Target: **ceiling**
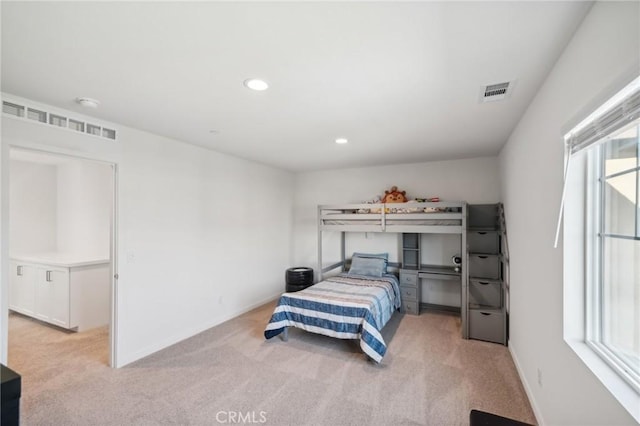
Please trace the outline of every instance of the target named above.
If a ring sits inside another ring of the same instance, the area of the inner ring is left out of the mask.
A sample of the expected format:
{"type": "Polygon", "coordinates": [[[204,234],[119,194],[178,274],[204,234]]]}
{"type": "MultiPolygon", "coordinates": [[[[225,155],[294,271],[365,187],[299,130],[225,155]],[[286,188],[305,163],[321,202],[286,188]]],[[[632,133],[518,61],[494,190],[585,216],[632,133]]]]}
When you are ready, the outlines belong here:
{"type": "Polygon", "coordinates": [[[525,2],[116,2],[2,2],[2,92],[12,94],[291,171],[314,170],[442,160],[497,155],[592,3],[579,1],[525,2]],[[483,85],[514,81],[512,93],[503,101],[480,103],[483,85]],[[271,88],[262,92],[251,91],[242,84],[246,78],[266,79],[271,88]],[[92,111],[75,103],[77,97],[93,97],[102,103],[92,111]],[[333,141],[338,137],[348,138],[349,143],[340,146],[333,141]]]}

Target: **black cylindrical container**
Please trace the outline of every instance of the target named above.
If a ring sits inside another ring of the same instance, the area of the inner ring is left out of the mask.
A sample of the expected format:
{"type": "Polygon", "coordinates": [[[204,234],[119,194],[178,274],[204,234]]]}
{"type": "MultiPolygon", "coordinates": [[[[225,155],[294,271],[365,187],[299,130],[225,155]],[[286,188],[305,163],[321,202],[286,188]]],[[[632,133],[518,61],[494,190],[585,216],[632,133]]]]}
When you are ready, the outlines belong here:
{"type": "Polygon", "coordinates": [[[293,267],[286,270],[285,276],[286,284],[286,292],[293,292],[301,290],[313,284],[314,275],[313,274],[313,269],[308,267],[293,267]]]}

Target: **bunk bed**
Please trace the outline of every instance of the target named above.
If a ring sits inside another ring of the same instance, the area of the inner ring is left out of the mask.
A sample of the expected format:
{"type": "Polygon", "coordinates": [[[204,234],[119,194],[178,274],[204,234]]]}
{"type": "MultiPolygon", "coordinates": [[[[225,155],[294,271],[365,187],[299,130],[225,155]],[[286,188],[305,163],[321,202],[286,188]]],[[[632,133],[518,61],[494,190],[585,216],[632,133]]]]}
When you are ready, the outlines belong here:
{"type": "MultiPolygon", "coordinates": [[[[408,202],[407,203],[373,204],[318,205],[318,280],[322,281],[322,274],[340,267],[346,266],[344,248],[345,244],[344,239],[345,233],[352,232],[416,233],[455,234],[460,234],[464,240],[466,229],[466,202],[408,202]],[[341,232],[341,261],[323,268],[323,233],[327,231],[336,231],[341,232]]],[[[466,245],[463,240],[461,254],[466,245]]]]}
{"type": "Polygon", "coordinates": [[[405,202],[407,203],[374,204],[318,205],[318,214],[320,230],[335,230],[349,232],[355,232],[365,228],[367,232],[424,232],[424,228],[411,228],[429,226],[432,233],[460,233],[463,220],[462,214],[465,203],[451,202],[405,202]]]}
{"type": "MultiPolygon", "coordinates": [[[[283,294],[265,331],[265,337],[269,339],[281,333],[287,340],[287,327],[291,326],[317,333],[344,339],[360,339],[362,349],[370,359],[380,362],[387,348],[379,332],[395,311],[400,307],[400,295],[397,291],[399,282],[395,275],[387,273],[387,267],[398,268],[401,272],[406,265],[384,261],[384,272],[360,276],[352,264],[358,253],[348,260],[345,251],[345,234],[351,232],[368,233],[453,234],[460,235],[460,253],[466,252],[466,202],[408,202],[400,203],[318,205],[318,260],[316,272],[316,284],[300,292],[283,294]],[[324,233],[339,232],[341,236],[340,261],[324,267],[323,254],[324,233]],[[345,294],[356,293],[379,286],[381,280],[389,284],[384,290],[367,294],[370,302],[357,305],[357,312],[353,311],[354,305],[352,300],[346,300],[345,294]],[[329,272],[334,275],[324,279],[329,272]]],[[[462,255],[462,262],[455,274],[452,267],[440,265],[422,265],[418,262],[415,272],[418,278],[459,279],[461,283],[461,306],[466,306],[466,258],[462,255]]],[[[463,339],[467,338],[466,309],[461,309],[463,339]]],[[[360,254],[365,257],[375,257],[380,255],[360,254]]]]}

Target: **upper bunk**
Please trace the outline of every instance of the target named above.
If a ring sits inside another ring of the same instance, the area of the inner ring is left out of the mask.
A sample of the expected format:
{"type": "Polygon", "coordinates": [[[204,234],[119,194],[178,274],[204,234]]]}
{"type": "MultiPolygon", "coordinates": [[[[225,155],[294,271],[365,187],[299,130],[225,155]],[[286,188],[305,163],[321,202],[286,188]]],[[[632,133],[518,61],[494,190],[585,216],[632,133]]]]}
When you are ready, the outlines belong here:
{"type": "Polygon", "coordinates": [[[461,234],[466,231],[467,204],[461,201],[429,202],[410,201],[403,203],[397,203],[322,205],[318,205],[318,231],[406,233],[426,233],[461,234]]]}

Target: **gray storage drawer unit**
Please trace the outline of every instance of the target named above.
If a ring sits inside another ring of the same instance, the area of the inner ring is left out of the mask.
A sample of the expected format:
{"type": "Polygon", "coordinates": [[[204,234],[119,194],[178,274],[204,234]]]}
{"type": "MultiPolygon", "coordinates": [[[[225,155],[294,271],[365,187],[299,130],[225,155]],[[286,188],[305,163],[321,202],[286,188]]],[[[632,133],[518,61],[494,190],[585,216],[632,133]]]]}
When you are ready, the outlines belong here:
{"type": "Polygon", "coordinates": [[[469,254],[469,274],[470,278],[501,279],[501,270],[500,255],[473,254],[469,254]]]}
{"type": "Polygon", "coordinates": [[[417,315],[419,314],[420,292],[420,288],[417,270],[410,270],[400,269],[400,280],[401,312],[417,315]]]}
{"type": "Polygon", "coordinates": [[[469,282],[469,304],[475,307],[481,307],[502,308],[502,286],[500,281],[471,279],[469,282]]]}
{"type": "Polygon", "coordinates": [[[507,345],[508,335],[508,311],[506,306],[508,299],[506,280],[508,280],[508,256],[502,204],[496,204],[468,205],[467,247],[468,265],[467,311],[468,317],[468,338],[503,344],[507,345]]]}
{"type": "Polygon", "coordinates": [[[467,240],[470,252],[475,253],[498,254],[500,249],[499,236],[496,231],[470,231],[467,236],[467,240]]]}
{"type": "Polygon", "coordinates": [[[469,338],[504,344],[505,344],[505,323],[504,312],[500,310],[482,310],[470,309],[469,316],[469,338]]]}

